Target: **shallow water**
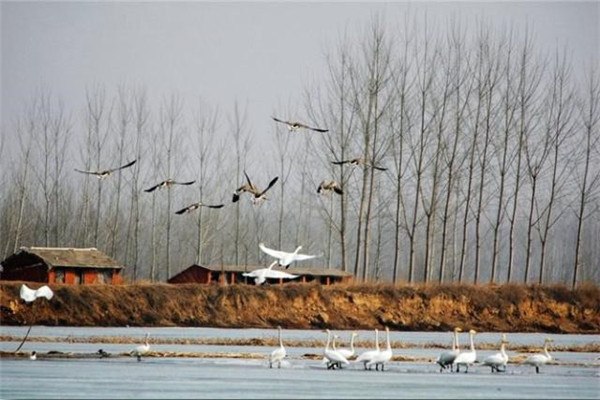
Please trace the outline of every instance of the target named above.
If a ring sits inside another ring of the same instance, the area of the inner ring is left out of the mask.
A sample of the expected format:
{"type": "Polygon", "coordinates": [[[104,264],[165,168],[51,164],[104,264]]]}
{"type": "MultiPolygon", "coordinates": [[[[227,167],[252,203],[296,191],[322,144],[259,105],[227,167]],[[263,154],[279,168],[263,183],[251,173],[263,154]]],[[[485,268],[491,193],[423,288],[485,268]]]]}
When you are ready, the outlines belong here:
{"type": "MultiPolygon", "coordinates": [[[[287,347],[288,357],[281,369],[269,369],[267,359],[272,348],[263,346],[178,345],[152,345],[153,351],[212,352],[249,352],[264,355],[263,359],[173,358],[146,357],[140,362],[128,357],[97,359],[17,359],[5,358],[0,360],[0,398],[24,398],[327,398],[600,398],[600,366],[597,354],[556,352],[557,364],[542,367],[539,375],[532,367],[519,364],[509,364],[506,373],[491,374],[489,368],[476,364],[469,368],[469,373],[440,373],[436,364],[420,362],[389,362],[384,372],[365,371],[361,365],[353,363],[341,370],[327,370],[320,360],[302,359],[303,354],[321,354],[321,348],[287,347]]],[[[30,335],[62,337],[87,336],[133,336],[142,338],[145,332],[150,332],[151,338],[255,338],[276,337],[276,330],[248,329],[177,328],[83,328],[34,326],[30,335]]],[[[435,358],[441,350],[417,347],[425,343],[437,343],[445,345],[450,342],[448,333],[391,332],[391,339],[415,344],[414,348],[394,349],[394,355],[435,358]]],[[[110,353],[126,352],[133,348],[132,344],[47,342],[27,341],[21,350],[44,352],[52,350],[79,353],[92,353],[101,348],[110,353]]],[[[539,344],[545,336],[551,336],[559,345],[579,345],[598,342],[598,335],[553,335],[509,333],[511,344],[539,344]]],[[[323,340],[325,335],[320,331],[283,330],[284,340],[323,340]]],[[[0,327],[2,335],[24,336],[28,327],[0,327]]],[[[482,334],[477,337],[482,342],[497,342],[500,334],[482,334]]],[[[18,347],[18,342],[0,342],[0,350],[11,351],[18,347]]],[[[361,339],[373,339],[373,332],[361,331],[361,339]]],[[[495,351],[482,351],[477,353],[480,360],[495,351]]],[[[351,332],[337,331],[345,341],[351,332]]],[[[519,353],[507,352],[511,357],[519,353]]]]}

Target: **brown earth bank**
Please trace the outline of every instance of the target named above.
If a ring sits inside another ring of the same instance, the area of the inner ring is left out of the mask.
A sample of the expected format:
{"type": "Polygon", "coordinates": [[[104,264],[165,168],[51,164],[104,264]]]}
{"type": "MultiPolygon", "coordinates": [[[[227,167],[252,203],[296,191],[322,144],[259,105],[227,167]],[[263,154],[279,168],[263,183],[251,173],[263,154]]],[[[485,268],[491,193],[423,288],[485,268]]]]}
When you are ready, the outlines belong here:
{"type": "MultiPolygon", "coordinates": [[[[507,332],[600,333],[600,288],[587,283],[572,290],[563,286],[516,285],[467,285],[463,284],[429,285],[342,284],[329,286],[295,283],[283,285],[262,286],[234,285],[225,286],[186,284],[182,285],[159,284],[105,285],[50,285],[56,296],[49,301],[42,298],[26,305],[19,297],[19,288],[23,282],[6,282],[0,282],[0,316],[2,325],[95,326],[191,326],[237,328],[273,328],[279,325],[286,329],[368,329],[388,327],[393,330],[416,331],[449,331],[456,326],[480,331],[507,332]]],[[[40,283],[26,283],[33,289],[40,287],[40,283]]]]}

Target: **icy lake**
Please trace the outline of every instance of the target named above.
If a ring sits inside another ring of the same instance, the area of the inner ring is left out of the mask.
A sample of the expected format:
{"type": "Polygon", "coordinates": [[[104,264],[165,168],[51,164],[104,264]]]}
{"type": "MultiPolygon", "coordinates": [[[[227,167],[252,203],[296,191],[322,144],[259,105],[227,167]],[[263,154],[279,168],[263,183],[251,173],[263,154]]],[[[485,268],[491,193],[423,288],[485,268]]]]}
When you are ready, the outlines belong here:
{"type": "MultiPolygon", "coordinates": [[[[273,348],[260,346],[152,345],[153,351],[210,352],[248,352],[264,354],[264,359],[200,358],[145,358],[141,363],[130,357],[83,359],[52,359],[4,358],[0,360],[0,397],[4,399],[41,398],[353,398],[600,398],[600,354],[589,353],[552,352],[557,362],[543,367],[538,375],[532,367],[520,364],[509,364],[506,373],[491,374],[489,368],[476,364],[469,369],[469,373],[441,373],[435,364],[427,362],[389,362],[384,372],[366,371],[358,364],[352,364],[341,370],[327,370],[320,360],[305,359],[301,356],[306,353],[322,354],[322,349],[287,347],[288,357],[281,369],[269,369],[266,359],[273,348]]],[[[276,330],[248,329],[175,328],[87,328],[34,326],[30,335],[51,337],[132,336],[142,338],[145,332],[150,332],[151,338],[270,338],[276,336],[276,330]]],[[[423,344],[449,345],[450,337],[448,332],[391,332],[391,340],[414,344],[410,349],[394,349],[394,354],[435,358],[442,350],[434,348],[421,348],[423,344]]],[[[94,353],[100,348],[113,353],[128,351],[133,345],[101,343],[36,342],[27,340],[21,351],[94,353]]],[[[556,346],[582,345],[599,342],[598,335],[557,335],[512,333],[507,335],[511,343],[541,345],[544,337],[551,336],[556,346]]],[[[323,340],[325,335],[319,330],[283,330],[284,340],[323,340]]],[[[23,337],[28,327],[2,327],[0,334],[23,337]]],[[[500,338],[498,333],[481,333],[475,343],[495,343],[500,338]]],[[[14,351],[19,342],[0,342],[0,351],[14,351]]],[[[361,339],[373,340],[373,332],[359,331],[361,339]]],[[[496,351],[478,351],[479,360],[496,351]]],[[[337,331],[345,341],[350,334],[346,331],[337,331]]],[[[517,355],[509,351],[509,356],[517,355]]]]}

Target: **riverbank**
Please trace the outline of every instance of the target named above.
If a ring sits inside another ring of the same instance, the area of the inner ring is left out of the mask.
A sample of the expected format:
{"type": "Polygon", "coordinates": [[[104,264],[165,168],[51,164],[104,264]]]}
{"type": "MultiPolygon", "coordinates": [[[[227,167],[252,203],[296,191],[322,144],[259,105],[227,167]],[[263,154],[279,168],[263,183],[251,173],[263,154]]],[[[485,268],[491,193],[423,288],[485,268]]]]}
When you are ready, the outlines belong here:
{"type": "MultiPolygon", "coordinates": [[[[572,290],[563,286],[487,285],[406,285],[362,284],[323,286],[315,284],[296,284],[261,286],[232,285],[228,286],[202,285],[137,284],[133,285],[50,285],[56,295],[52,300],[40,299],[29,305],[19,299],[18,292],[22,282],[0,282],[0,316],[3,325],[91,326],[193,326],[235,328],[273,328],[279,325],[287,329],[370,329],[387,326],[394,330],[417,331],[447,331],[456,326],[480,331],[501,332],[600,333],[600,288],[592,285],[584,285],[572,290]]],[[[42,285],[30,283],[29,287],[36,288],[42,285]]]]}

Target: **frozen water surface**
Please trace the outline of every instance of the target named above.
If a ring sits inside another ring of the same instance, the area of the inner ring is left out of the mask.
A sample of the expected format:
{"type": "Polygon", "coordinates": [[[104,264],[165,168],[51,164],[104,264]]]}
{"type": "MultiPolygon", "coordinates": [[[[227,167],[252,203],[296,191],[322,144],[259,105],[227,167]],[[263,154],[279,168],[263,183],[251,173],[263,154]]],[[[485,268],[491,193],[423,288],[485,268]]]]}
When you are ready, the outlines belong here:
{"type": "MultiPolygon", "coordinates": [[[[266,359],[272,348],[260,346],[152,345],[154,351],[222,352],[249,352],[263,354],[265,359],[167,358],[145,358],[141,363],[129,357],[97,359],[41,359],[36,360],[4,358],[0,360],[0,398],[12,399],[33,398],[351,398],[600,398],[600,374],[598,354],[586,353],[553,352],[559,365],[546,365],[538,375],[533,367],[510,363],[506,373],[491,374],[489,368],[477,364],[469,368],[469,373],[439,373],[436,364],[420,362],[390,362],[384,372],[366,371],[357,363],[340,370],[327,370],[320,360],[308,360],[301,357],[304,353],[321,354],[322,349],[287,347],[288,357],[281,369],[269,369],[266,359]]],[[[31,336],[134,336],[142,338],[147,330],[152,337],[171,338],[232,338],[275,337],[275,330],[186,328],[83,328],[34,326],[31,336]]],[[[418,357],[435,357],[442,350],[417,347],[424,343],[449,344],[449,333],[391,332],[392,340],[399,340],[414,344],[414,348],[394,350],[394,354],[418,357]]],[[[67,352],[94,352],[100,348],[112,353],[128,351],[133,345],[102,343],[33,342],[28,340],[21,350],[44,352],[55,350],[67,352]]],[[[598,335],[555,335],[510,333],[511,344],[540,344],[544,336],[551,336],[559,345],[579,345],[598,342],[598,335]]],[[[324,334],[320,331],[283,330],[283,339],[297,340],[324,339],[324,334]]],[[[1,334],[19,336],[25,335],[26,327],[0,327],[1,334]]],[[[499,334],[478,335],[480,342],[497,342],[499,334]]],[[[15,342],[0,342],[0,349],[12,352],[19,344],[15,342]]],[[[373,332],[361,331],[361,338],[372,339],[373,332]]],[[[494,351],[480,351],[479,360],[494,351]]],[[[345,342],[350,332],[341,332],[345,342]]]]}

